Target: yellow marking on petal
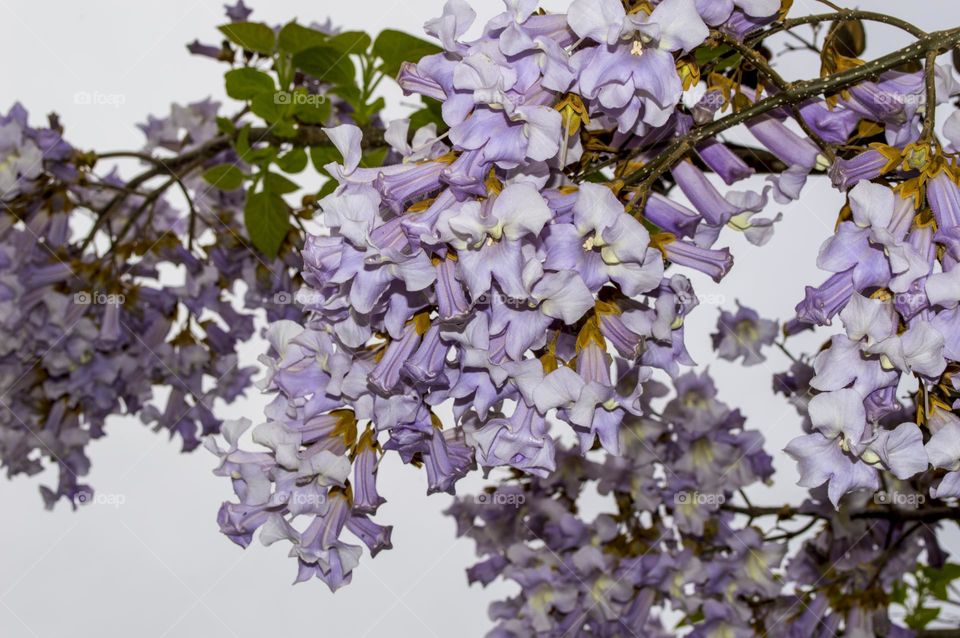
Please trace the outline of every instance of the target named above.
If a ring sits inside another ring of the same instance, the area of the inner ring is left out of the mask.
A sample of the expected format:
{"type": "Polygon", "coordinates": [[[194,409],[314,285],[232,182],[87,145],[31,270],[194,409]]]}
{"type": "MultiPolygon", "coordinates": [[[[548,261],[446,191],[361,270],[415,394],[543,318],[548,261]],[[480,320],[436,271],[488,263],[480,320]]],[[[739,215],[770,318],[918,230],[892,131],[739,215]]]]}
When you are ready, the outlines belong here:
{"type": "Polygon", "coordinates": [[[540,358],[541,364],[543,368],[545,375],[555,371],[559,368],[559,362],[554,354],[547,354],[540,358]]]}
{"type": "Polygon", "coordinates": [[[728,226],[736,230],[743,232],[751,228],[750,218],[752,217],[753,213],[749,212],[744,212],[732,217],[728,222],[728,226]]]}
{"type": "Polygon", "coordinates": [[[702,438],[694,442],[691,448],[691,459],[697,467],[708,466],[713,462],[715,455],[710,443],[707,439],[702,438]]]}
{"type": "Polygon", "coordinates": [[[651,235],[650,242],[651,247],[655,248],[661,252],[666,257],[666,246],[671,243],[675,242],[678,238],[672,233],[662,232],[651,235]]]}
{"type": "Polygon", "coordinates": [[[407,213],[416,213],[423,212],[429,209],[435,201],[435,198],[429,198],[413,204],[407,209],[407,213]]]}
{"type": "Polygon", "coordinates": [[[618,582],[602,574],[595,582],[591,589],[591,596],[596,604],[601,604],[606,600],[606,596],[609,590],[613,588],[618,582]]]}
{"type": "Polygon", "coordinates": [[[683,91],[688,91],[699,83],[701,78],[700,69],[697,63],[692,60],[685,60],[681,59],[676,63],[677,72],[682,82],[683,91]]]}
{"type": "Polygon", "coordinates": [[[415,329],[418,335],[421,336],[425,335],[431,326],[431,320],[428,312],[420,312],[412,320],[415,329]]]}
{"type": "Polygon", "coordinates": [[[888,370],[892,370],[896,369],[896,367],[890,358],[885,354],[880,355],[880,362],[883,369],[888,370]]]}
{"type": "Polygon", "coordinates": [[[617,304],[611,302],[601,301],[597,301],[595,304],[595,311],[598,317],[601,317],[605,315],[611,315],[618,316],[621,314],[621,310],[617,304]]]}
{"type": "Polygon", "coordinates": [[[644,47],[643,43],[639,40],[634,40],[631,50],[631,55],[638,56],[642,56],[644,52],[644,47]]]}
{"type": "Polygon", "coordinates": [[[349,483],[344,487],[334,486],[330,488],[327,497],[330,498],[341,498],[349,504],[353,502],[352,488],[349,483]]]}
{"type": "Polygon", "coordinates": [[[568,135],[573,136],[577,134],[582,125],[590,123],[588,111],[581,97],[574,93],[568,93],[556,104],[555,109],[561,113],[562,119],[566,126],[568,135]]]}
{"type": "Polygon", "coordinates": [[[586,322],[580,331],[577,338],[576,345],[576,351],[579,352],[593,344],[599,346],[605,353],[607,345],[600,329],[600,325],[597,315],[594,313],[586,322]]]}
{"type": "Polygon", "coordinates": [[[546,354],[541,357],[540,361],[544,369],[544,373],[548,374],[558,369],[559,365],[558,359],[556,355],[556,350],[559,337],[559,332],[555,333],[553,338],[547,345],[546,350],[546,354]]]}
{"type": "Polygon", "coordinates": [[[893,296],[892,292],[887,289],[883,288],[878,290],[871,294],[869,298],[873,300],[878,300],[882,302],[889,302],[893,300],[893,296]]]}
{"type": "Polygon", "coordinates": [[[380,447],[376,437],[376,433],[372,428],[368,427],[360,437],[355,446],[353,454],[354,458],[358,454],[362,452],[371,450],[377,453],[380,451],[380,447]]]}
{"type": "Polygon", "coordinates": [[[494,169],[491,170],[485,182],[485,186],[489,195],[499,195],[503,189],[503,184],[498,180],[494,169]]]}
{"type": "Polygon", "coordinates": [[[734,333],[739,337],[741,341],[748,342],[756,341],[759,337],[757,325],[752,320],[742,320],[735,325],[734,329],[734,333]]]}
{"type": "Polygon", "coordinates": [[[528,603],[533,611],[539,614],[547,615],[550,607],[552,604],[554,596],[553,591],[546,586],[543,586],[534,591],[536,592],[528,598],[528,603]]]}
{"type": "Polygon", "coordinates": [[[356,442],[358,432],[356,416],[352,410],[334,410],[329,413],[332,417],[336,418],[337,422],[331,432],[331,437],[335,438],[340,437],[348,449],[353,447],[356,442]]]}
{"type": "Polygon", "coordinates": [[[860,454],[860,460],[870,465],[880,465],[881,461],[880,457],[876,453],[871,450],[867,449],[860,454]]]}

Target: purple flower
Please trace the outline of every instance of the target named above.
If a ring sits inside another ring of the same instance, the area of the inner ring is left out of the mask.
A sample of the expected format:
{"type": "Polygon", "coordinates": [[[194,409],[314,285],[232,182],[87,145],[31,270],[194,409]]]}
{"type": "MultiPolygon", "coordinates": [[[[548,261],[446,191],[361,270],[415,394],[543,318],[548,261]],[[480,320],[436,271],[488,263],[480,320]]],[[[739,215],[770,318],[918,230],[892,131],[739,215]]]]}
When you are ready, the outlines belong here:
{"type": "MultiPolygon", "coordinates": [[[[891,153],[885,153],[879,148],[874,148],[847,160],[840,158],[836,159],[829,171],[834,187],[843,190],[847,190],[865,180],[872,180],[888,172],[894,168],[899,159],[899,153],[891,157],[891,153]]],[[[891,147],[881,147],[887,150],[891,147]]]]}
{"type": "Polygon", "coordinates": [[[520,400],[513,414],[509,419],[498,418],[490,420],[474,434],[478,447],[478,459],[483,467],[509,466],[545,478],[556,469],[554,443],[547,433],[547,423],[543,416],[520,400]]]}
{"type": "Polygon", "coordinates": [[[713,346],[720,358],[733,361],[742,356],[744,365],[750,366],[766,361],[760,351],[762,346],[771,344],[775,341],[778,327],[775,321],[761,319],[756,311],[742,306],[738,304],[738,310],[736,314],[726,311],[722,311],[717,324],[717,333],[712,334],[713,346]]]}
{"type": "Polygon", "coordinates": [[[696,11],[692,0],[666,0],[657,5],[649,17],[636,14],[626,15],[621,3],[616,0],[599,1],[577,0],[571,5],[568,21],[576,35],[596,41],[599,46],[582,49],[573,55],[571,65],[579,77],[577,92],[615,114],[621,132],[645,132],[649,126],[658,127],[664,125],[681,98],[682,86],[670,51],[688,51],[707,39],[708,30],[696,11]]]}

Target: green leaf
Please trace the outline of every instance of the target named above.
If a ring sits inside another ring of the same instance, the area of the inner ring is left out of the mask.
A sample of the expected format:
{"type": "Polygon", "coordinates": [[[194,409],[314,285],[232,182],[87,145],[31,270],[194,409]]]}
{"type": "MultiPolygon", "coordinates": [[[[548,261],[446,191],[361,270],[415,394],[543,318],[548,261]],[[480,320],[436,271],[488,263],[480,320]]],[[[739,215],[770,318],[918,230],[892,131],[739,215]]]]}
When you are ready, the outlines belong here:
{"type": "Polygon", "coordinates": [[[318,192],[317,197],[318,199],[322,199],[328,195],[332,194],[336,190],[339,185],[337,181],[331,178],[326,181],[318,192]]]}
{"type": "Polygon", "coordinates": [[[216,120],[218,132],[233,136],[237,131],[236,124],[230,119],[219,115],[216,120]]]}
{"type": "Polygon", "coordinates": [[[896,581],[893,585],[890,598],[891,602],[902,605],[906,602],[908,590],[906,585],[901,581],[896,581]]]}
{"type": "Polygon", "coordinates": [[[307,151],[302,147],[295,147],[284,155],[277,158],[276,162],[278,167],[286,173],[298,173],[304,170],[308,162],[307,151]]]}
{"type": "Polygon", "coordinates": [[[267,192],[248,193],[244,214],[245,225],[251,241],[256,248],[269,258],[275,258],[291,226],[289,218],[290,212],[288,206],[279,195],[267,192]]]}
{"type": "Polygon", "coordinates": [[[715,60],[733,51],[732,47],[725,45],[704,45],[695,49],[693,53],[697,64],[702,67],[715,60]]]}
{"type": "Polygon", "coordinates": [[[379,97],[372,102],[364,104],[360,104],[355,115],[358,124],[362,126],[368,123],[373,115],[382,111],[385,107],[385,101],[383,97],[379,97]]]}
{"type": "Polygon", "coordinates": [[[381,70],[387,75],[396,78],[404,61],[416,62],[425,56],[443,52],[439,46],[399,31],[387,29],[380,33],[373,45],[373,51],[382,61],[381,70]]]}
{"type": "Polygon", "coordinates": [[[414,132],[427,125],[432,123],[436,125],[438,134],[442,134],[446,131],[447,127],[442,115],[442,106],[440,102],[431,98],[421,97],[425,107],[411,114],[410,121],[410,130],[414,132]]]}
{"type": "Polygon", "coordinates": [[[278,151],[276,147],[269,145],[258,148],[252,149],[244,155],[243,160],[252,164],[259,164],[272,162],[276,158],[278,151]]]}
{"type": "Polygon", "coordinates": [[[292,95],[294,103],[294,113],[297,119],[308,124],[325,124],[329,118],[331,106],[325,95],[316,95],[308,94],[301,90],[295,91],[292,95]]]}
{"type": "MultiPolygon", "coordinates": [[[[235,144],[235,148],[241,160],[250,164],[260,164],[264,162],[272,162],[276,157],[278,153],[278,149],[274,146],[268,145],[257,148],[253,148],[250,141],[251,129],[251,125],[247,123],[240,131],[235,144]]],[[[253,140],[256,143],[260,140],[253,140]]]]}
{"type": "Polygon", "coordinates": [[[320,81],[328,82],[333,84],[348,85],[355,83],[356,79],[356,73],[355,68],[348,56],[328,46],[315,46],[304,50],[294,55],[293,60],[295,66],[305,73],[320,81]]]}
{"type": "Polygon", "coordinates": [[[920,630],[939,616],[940,609],[920,606],[904,619],[911,629],[920,630]]]}
{"type": "Polygon", "coordinates": [[[328,174],[325,168],[326,165],[332,162],[341,162],[342,158],[339,151],[334,146],[315,146],[310,149],[311,160],[314,167],[319,173],[326,175],[328,174]]]}
{"type": "Polygon", "coordinates": [[[231,191],[239,189],[241,187],[246,176],[238,167],[232,164],[221,164],[211,168],[204,172],[203,177],[208,183],[217,188],[224,191],[231,191]]]}
{"type": "Polygon", "coordinates": [[[312,47],[322,45],[329,39],[329,36],[319,31],[300,25],[295,22],[290,22],[281,29],[278,39],[278,45],[280,50],[291,54],[295,54],[312,47]]]}
{"type": "Polygon", "coordinates": [[[240,68],[229,71],[225,74],[227,94],[234,99],[243,100],[249,100],[262,93],[273,93],[275,89],[274,80],[268,75],[260,70],[248,68],[240,68]]]}
{"type": "Polygon", "coordinates": [[[923,567],[923,574],[929,579],[929,585],[931,593],[940,600],[948,600],[948,595],[947,588],[952,582],[960,577],[960,565],[947,562],[944,566],[938,569],[930,567],[923,567]]]}
{"type": "Polygon", "coordinates": [[[250,161],[248,159],[252,149],[249,140],[251,129],[251,125],[247,123],[240,131],[234,146],[239,156],[242,161],[250,161]]]}
{"type": "MultiPolygon", "coordinates": [[[[273,134],[279,137],[287,138],[292,140],[297,136],[298,132],[297,126],[291,121],[282,121],[273,125],[272,130],[273,134]]],[[[277,152],[273,155],[276,156],[277,152]]]]}
{"type": "Polygon", "coordinates": [[[379,148],[370,150],[362,154],[360,166],[368,168],[378,167],[382,166],[388,152],[389,148],[379,148]]]}
{"type": "Polygon", "coordinates": [[[266,23],[240,22],[220,26],[219,29],[229,40],[247,50],[265,54],[272,54],[275,46],[275,38],[274,31],[266,23]]]}
{"type": "Polygon", "coordinates": [[[277,173],[267,172],[264,177],[264,189],[270,193],[274,193],[279,195],[288,194],[299,190],[300,186],[284,176],[277,173]]]}
{"type": "Polygon", "coordinates": [[[267,122],[272,124],[278,122],[283,119],[287,112],[286,105],[279,97],[282,94],[276,93],[262,93],[253,97],[251,101],[251,111],[256,115],[262,118],[267,122]]]}
{"type": "Polygon", "coordinates": [[[743,60],[742,54],[737,53],[726,57],[716,62],[715,71],[721,71],[731,69],[739,65],[743,60]]]}
{"type": "Polygon", "coordinates": [[[342,54],[351,55],[360,55],[366,52],[370,47],[372,41],[370,36],[366,32],[352,31],[338,34],[330,38],[327,42],[327,46],[335,49],[342,54]]]}
{"type": "Polygon", "coordinates": [[[340,97],[356,110],[360,110],[362,98],[360,88],[354,84],[335,87],[330,92],[340,97]]]}

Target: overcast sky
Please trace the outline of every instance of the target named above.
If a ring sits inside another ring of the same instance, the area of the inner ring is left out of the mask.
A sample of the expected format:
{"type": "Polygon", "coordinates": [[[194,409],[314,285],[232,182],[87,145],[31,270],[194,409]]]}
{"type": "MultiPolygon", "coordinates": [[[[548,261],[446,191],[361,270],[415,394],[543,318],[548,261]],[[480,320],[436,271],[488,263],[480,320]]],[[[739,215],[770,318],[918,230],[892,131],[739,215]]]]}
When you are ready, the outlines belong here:
{"type": "MultiPolygon", "coordinates": [[[[352,584],[334,596],[318,581],[291,587],[296,568],[279,544],[269,549],[255,544],[244,553],[218,533],[215,517],[219,503],[232,495],[228,482],[210,474],[217,460],[203,451],[180,456],[177,445],[143,428],[136,419],[116,418],[108,424],[108,437],[89,446],[93,467],[89,480],[101,494],[117,496],[123,505],[91,505],[74,514],[65,507],[45,513],[36,486],[55,477],[0,482],[4,526],[0,530],[0,634],[3,638],[222,637],[310,634],[336,636],[482,636],[488,628],[487,603],[512,591],[506,586],[468,588],[463,570],[473,559],[472,542],[454,540],[452,522],[440,513],[450,502],[448,495],[425,497],[425,477],[389,458],[380,475],[387,501],[377,520],[395,525],[394,550],[361,562],[352,584]]],[[[222,3],[204,0],[43,2],[35,0],[0,0],[0,40],[6,88],[0,109],[19,99],[37,120],[52,110],[61,115],[69,141],[80,148],[136,150],[143,142],[136,125],[150,113],[165,114],[171,102],[193,102],[209,95],[222,100],[222,66],[188,56],[184,45],[195,38],[218,42],[215,26],[223,22],[222,3]],[[112,104],[84,105],[74,98],[79,93],[108,95],[112,104]]],[[[698,292],[721,300],[730,309],[737,298],[771,318],[787,319],[806,286],[823,280],[814,265],[818,246],[831,232],[841,200],[819,182],[795,205],[776,208],[786,215],[769,245],[760,250],[727,233],[723,242],[733,247],[738,265],[721,286],[695,276],[698,292]]],[[[748,369],[711,359],[708,336],[716,320],[716,308],[702,307],[688,323],[687,338],[697,363],[711,366],[725,401],[744,409],[749,425],[763,432],[776,459],[777,483],[752,493],[754,503],[775,504],[802,499],[793,464],[778,451],[800,431],[794,410],[771,392],[771,375],[788,367],[785,357],[772,352],[768,363],[748,369]]],[[[256,19],[282,23],[295,16],[306,22],[333,19],[334,24],[375,33],[386,27],[419,32],[423,22],[439,13],[442,0],[357,0],[353,2],[263,0],[252,3],[256,19]]],[[[930,30],[960,23],[955,0],[926,0],[912,3],[872,0],[861,5],[903,16],[930,30]]],[[[257,416],[265,401],[253,395],[223,411],[224,417],[257,416]]],[[[903,44],[900,34],[879,30],[866,55],[875,56],[903,44]]],[[[796,0],[797,12],[823,11],[823,6],[810,0],[796,0]]],[[[499,2],[483,0],[479,12],[484,19],[499,9],[499,2]]],[[[546,7],[558,9],[566,3],[549,1],[546,7]]]]}

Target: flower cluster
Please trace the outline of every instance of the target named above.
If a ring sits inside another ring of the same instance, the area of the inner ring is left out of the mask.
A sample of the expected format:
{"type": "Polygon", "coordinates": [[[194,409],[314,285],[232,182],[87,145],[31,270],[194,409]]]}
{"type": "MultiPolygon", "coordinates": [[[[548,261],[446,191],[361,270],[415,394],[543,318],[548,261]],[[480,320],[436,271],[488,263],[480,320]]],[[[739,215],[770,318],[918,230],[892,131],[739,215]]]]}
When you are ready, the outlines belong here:
{"type": "Polygon", "coordinates": [[[466,0],[448,0],[441,15],[424,26],[440,47],[389,29],[376,38],[319,25],[255,23],[243,2],[228,6],[223,45],[190,44],[190,52],[226,63],[226,94],[245,105],[232,115],[211,99],[173,108],[141,125],[147,144],[137,153],[83,153],[64,142],[58,121],[36,129],[16,105],[0,124],[0,382],[0,459],[12,475],[59,466],[60,484],[43,490],[48,505],[87,493],[85,448],[114,414],[137,414],[144,423],[179,436],[186,451],[203,441],[236,493],[218,512],[219,529],[237,545],[287,543],[301,581],[318,578],[333,591],[349,583],[366,546],[371,556],[391,547],[391,527],[380,521],[379,463],[389,451],[426,472],[428,491],[456,494],[459,480],[475,470],[509,477],[483,494],[458,498],[449,511],[482,558],[469,572],[471,582],[514,581],[520,593],[491,607],[495,636],[667,635],[677,614],[691,636],[812,635],[902,635],[888,608],[904,601],[903,575],[917,573],[916,609],[906,623],[924,627],[923,600],[935,570],[948,567],[934,530],[943,505],[960,496],[960,114],[952,113],[936,136],[937,107],[960,95],[960,83],[933,56],[957,44],[960,33],[917,34],[920,44],[868,64],[854,58],[863,48],[854,11],[789,21],[790,0],[573,0],[563,14],[539,11],[536,0],[509,0],[472,41],[465,39],[477,16],[466,0]],[[848,199],[816,262],[830,277],[808,290],[783,330],[748,307],[721,312],[712,341],[717,358],[759,366],[774,343],[794,364],[773,383],[797,410],[805,433],[786,447],[811,495],[800,507],[753,507],[745,491],[771,481],[773,461],[741,413],[720,401],[711,376],[694,371],[684,332],[699,300],[688,277],[694,271],[720,282],[734,265],[720,233],[734,229],[755,246],[767,244],[781,215],[767,209],[797,200],[812,174],[824,173],[848,199]],[[252,383],[253,368],[241,366],[237,347],[255,337],[257,310],[270,321],[260,389],[271,396],[263,422],[218,420],[212,403],[237,399],[252,383]],[[823,77],[817,82],[791,83],[779,75],[766,43],[783,31],[836,18],[830,29],[813,33],[823,77]],[[425,105],[409,118],[384,124],[376,86],[393,72],[400,87],[425,105]],[[838,319],[843,327],[812,357],[793,357],[785,340],[838,319]],[[327,182],[291,206],[302,186],[289,178],[311,165],[327,182]],[[131,179],[100,168],[116,158],[138,159],[144,171],[131,179]],[[928,497],[937,503],[907,516],[931,526],[908,525],[890,491],[916,508],[928,497]],[[759,173],[769,176],[753,189],[732,190],[759,173]],[[599,499],[606,505],[597,517],[584,514],[599,499]],[[418,61],[400,59],[407,48],[423,53],[418,61]]]}
{"type": "MultiPolygon", "coordinates": [[[[481,561],[468,570],[469,580],[486,585],[500,577],[517,583],[522,588],[517,596],[493,604],[489,613],[498,624],[490,636],[559,636],[587,628],[593,636],[668,635],[667,609],[691,617],[703,614],[693,635],[752,635],[755,602],[774,599],[780,594],[779,569],[787,548],[783,542],[766,543],[757,529],[742,526],[725,507],[738,490],[767,479],[774,473],[760,433],[745,429],[742,415],[719,401],[711,377],[689,373],[675,380],[674,396],[663,407],[661,416],[630,417],[621,432],[622,454],[583,459],[578,450],[558,449],[558,470],[548,477],[517,478],[483,494],[459,498],[448,513],[456,519],[459,533],[474,539],[481,561]],[[600,496],[617,507],[590,520],[578,513],[580,509],[600,496]]],[[[668,390],[655,382],[648,382],[645,396],[657,401],[668,390]]]]}
{"type": "MultiPolygon", "coordinates": [[[[647,13],[626,14],[620,3],[575,2],[567,15],[536,14],[534,3],[514,3],[488,23],[479,41],[461,41],[475,16],[467,4],[453,1],[426,29],[443,43],[444,52],[403,66],[398,80],[404,89],[441,102],[446,134],[420,129],[409,143],[409,122],[392,123],[386,138],[401,161],[373,169],[362,164],[361,131],[351,124],[325,129],[344,159],[325,167],[340,186],[319,203],[320,221],[329,232],[308,236],[302,252],[306,285],[297,296],[309,316],[304,323],[274,323],[264,389],[277,395],[253,437],[266,451],[246,452],[234,440],[210,446],[223,459],[219,474],[232,477],[239,502],[224,503],[219,519],[224,533],[245,547],[258,528],[264,541],[289,540],[303,577],[316,576],[335,589],[349,580],[358,550],[339,538],[344,526],[376,552],[386,545],[389,533],[367,521],[381,502],[376,490],[376,461],[385,451],[396,450],[405,462],[426,465],[430,491],[453,492],[456,481],[476,466],[505,467],[543,478],[558,470],[557,445],[547,420],[566,423],[584,453],[598,444],[611,454],[620,454],[624,419],[643,417],[643,386],[656,368],[676,378],[692,361],[683,344],[684,317],[698,304],[686,276],[664,273],[670,263],[722,278],[733,264],[729,251],[712,247],[729,221],[758,244],[768,238],[772,220],[750,220],[767,203],[767,193],[721,192],[693,162],[674,167],[673,177],[692,203],[692,210],[655,193],[645,205],[646,225],[629,212],[617,188],[592,183],[570,184],[563,171],[584,158],[583,139],[601,135],[610,126],[636,136],[640,155],[692,125],[680,102],[685,90],[676,58],[702,44],[710,32],[691,0],[665,0],[647,13]],[[292,484],[312,491],[314,508],[291,506],[292,484]]],[[[721,143],[704,147],[703,160],[734,183],[753,171],[721,143]]],[[[750,340],[748,358],[771,336],[766,322],[752,335],[751,316],[738,317],[736,338],[750,340]]],[[[742,439],[731,434],[716,462],[733,462],[742,439]]],[[[810,142],[795,135],[777,149],[813,148],[810,142]]],[[[764,130],[780,131],[785,125],[773,118],[764,130]]],[[[704,519],[690,512],[688,524],[696,528],[704,519]]]]}
{"type": "Polygon", "coordinates": [[[960,455],[956,450],[960,423],[952,411],[957,405],[950,367],[956,363],[960,348],[957,315],[960,292],[954,239],[960,225],[957,180],[953,167],[935,163],[921,176],[896,188],[861,180],[850,192],[848,216],[821,248],[818,265],[834,274],[821,288],[811,288],[797,310],[800,321],[826,323],[838,315],[844,328],[813,361],[814,373],[808,384],[818,393],[808,402],[810,433],[793,441],[786,450],[800,465],[802,485],[813,487],[828,482],[828,492],[835,505],[844,494],[859,489],[880,490],[878,468],[887,469],[903,481],[927,470],[930,465],[949,471],[931,491],[931,497],[960,496],[960,455]],[[901,416],[902,405],[897,398],[912,384],[919,384],[922,414],[901,416]],[[943,388],[928,396],[929,386],[943,388]],[[925,190],[925,194],[910,190],[917,185],[925,190]],[[920,425],[929,429],[926,437],[920,425]]]}
{"type": "Polygon", "coordinates": [[[255,335],[254,311],[265,308],[269,320],[302,319],[302,312],[291,300],[301,261],[291,249],[272,261],[253,249],[242,222],[245,197],[242,191],[222,189],[200,176],[205,169],[222,164],[244,166],[230,146],[217,147],[219,104],[208,100],[186,106],[174,105],[168,117],[152,117],[141,127],[147,140],[143,153],[110,155],[140,157],[148,164],[148,171],[127,181],[115,170],[99,171],[104,159],[69,146],[56,119],[47,128],[31,128],[26,110],[16,104],[0,122],[0,187],[6,216],[0,222],[0,408],[0,458],[9,475],[39,473],[47,462],[59,468],[58,485],[40,488],[48,508],[64,497],[74,503],[89,501],[91,488],[79,482],[90,468],[85,445],[102,435],[110,415],[135,414],[147,425],[181,439],[184,452],[198,448],[202,436],[218,432],[222,421],[212,413],[216,401],[232,402],[249,388],[255,367],[241,365],[236,348],[255,335]],[[176,182],[189,200],[189,211],[176,206],[165,191],[176,182]],[[170,177],[165,185],[148,190],[161,177],[170,177]],[[181,275],[170,276],[171,267],[181,268],[181,275]]]}

